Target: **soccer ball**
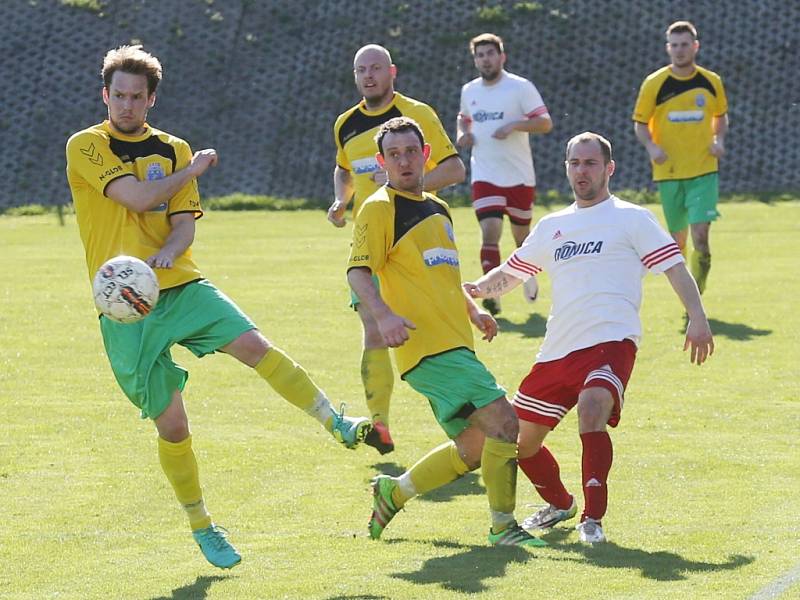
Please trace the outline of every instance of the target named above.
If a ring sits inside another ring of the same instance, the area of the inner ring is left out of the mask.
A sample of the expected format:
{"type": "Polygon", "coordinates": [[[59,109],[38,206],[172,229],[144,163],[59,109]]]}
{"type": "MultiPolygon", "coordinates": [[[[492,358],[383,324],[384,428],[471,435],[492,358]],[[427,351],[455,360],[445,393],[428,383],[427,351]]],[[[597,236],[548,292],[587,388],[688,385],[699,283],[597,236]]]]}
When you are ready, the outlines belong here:
{"type": "Polygon", "coordinates": [[[159,283],[153,270],[142,260],[129,256],[117,256],[107,261],[98,269],[93,282],[93,291],[96,308],[108,318],[121,323],[132,323],[146,317],[155,306],[159,296],[159,283]]]}

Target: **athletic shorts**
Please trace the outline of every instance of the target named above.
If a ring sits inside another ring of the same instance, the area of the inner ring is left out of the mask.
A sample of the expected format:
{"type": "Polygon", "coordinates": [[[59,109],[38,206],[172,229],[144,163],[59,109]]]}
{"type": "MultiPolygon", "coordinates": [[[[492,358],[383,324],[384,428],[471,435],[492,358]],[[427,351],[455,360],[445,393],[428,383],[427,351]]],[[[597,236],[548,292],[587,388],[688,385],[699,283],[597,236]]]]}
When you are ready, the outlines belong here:
{"type": "Polygon", "coordinates": [[[175,391],[183,390],[189,373],[172,360],[170,349],[174,344],[180,344],[199,357],[212,353],[238,338],[241,334],[256,328],[252,321],[226,296],[207,280],[200,280],[162,291],[154,310],[145,318],[135,323],[121,324],[101,315],[100,322],[104,345],[116,379],[126,396],[141,412],[141,417],[155,419],[167,408],[175,391]]]}
{"type": "Polygon", "coordinates": [[[512,402],[519,418],[554,429],[567,413],[577,404],[578,396],[582,390],[594,387],[606,388],[613,395],[614,405],[608,424],[615,428],[619,422],[624,401],[624,392],[633,369],[637,349],[634,341],[627,340],[607,342],[575,351],[560,359],[534,364],[532,370],[523,380],[512,402]]]}
{"type": "MultiPolygon", "coordinates": [[[[350,306],[353,310],[357,310],[357,306],[360,304],[360,300],[356,293],[351,288],[350,293],[351,303],[350,301],[350,306]]],[[[372,274],[372,280],[376,287],[380,294],[380,284],[377,275],[372,274]]]]}
{"type": "Polygon", "coordinates": [[[506,395],[506,391],[498,385],[494,377],[472,351],[465,348],[458,348],[422,360],[416,367],[406,373],[403,377],[415,390],[427,398],[438,422],[451,439],[456,437],[470,425],[467,418],[474,410],[488,405],[506,395]]]}
{"type": "Polygon", "coordinates": [[[658,181],[657,185],[668,229],[672,234],[686,229],[691,224],[711,222],[717,219],[720,215],[717,209],[717,204],[719,196],[719,181],[717,172],[689,179],[658,181]]]}
{"type": "Polygon", "coordinates": [[[509,187],[500,187],[487,182],[477,181],[472,183],[472,201],[478,220],[491,217],[500,218],[506,213],[512,223],[519,225],[529,225],[532,220],[532,209],[536,193],[535,187],[520,185],[509,187]]]}

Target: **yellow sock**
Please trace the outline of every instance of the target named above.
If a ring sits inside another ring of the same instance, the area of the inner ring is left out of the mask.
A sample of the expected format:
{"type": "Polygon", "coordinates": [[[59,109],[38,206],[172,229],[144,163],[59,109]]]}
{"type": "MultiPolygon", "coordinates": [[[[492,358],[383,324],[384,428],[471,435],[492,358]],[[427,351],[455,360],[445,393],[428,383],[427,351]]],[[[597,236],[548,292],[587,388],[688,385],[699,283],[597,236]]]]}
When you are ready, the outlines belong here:
{"type": "Polygon", "coordinates": [[[411,498],[418,494],[422,494],[442,486],[454,480],[470,470],[460,457],[454,442],[449,441],[433,449],[397,479],[399,484],[393,489],[392,498],[395,507],[400,508],[411,498]]]}
{"type": "Polygon", "coordinates": [[[516,499],[517,451],[517,444],[487,437],[485,441],[481,459],[482,463],[482,473],[487,493],[492,520],[492,529],[496,534],[507,528],[514,520],[514,511],[516,499]]]}
{"type": "Polygon", "coordinates": [[[306,371],[278,348],[272,346],[262,359],[255,367],[256,372],[278,393],[289,402],[315,418],[330,432],[332,428],[333,412],[330,403],[325,395],[311,380],[306,371]]]}
{"type": "Polygon", "coordinates": [[[205,507],[199,480],[199,472],[195,456],[192,447],[192,439],[190,435],[186,439],[176,443],[169,442],[158,436],[158,450],[160,463],[165,474],[173,488],[177,498],[186,511],[192,530],[202,529],[211,525],[211,517],[205,507]]]}
{"type": "Polygon", "coordinates": [[[361,375],[366,397],[366,403],[372,417],[373,422],[382,422],[388,426],[389,422],[389,407],[394,381],[394,374],[388,348],[380,349],[364,349],[362,354],[361,369],[361,375]]]}
{"type": "Polygon", "coordinates": [[[707,276],[710,270],[711,260],[711,255],[693,250],[690,260],[690,270],[698,286],[698,290],[702,294],[706,287],[707,276]]]}

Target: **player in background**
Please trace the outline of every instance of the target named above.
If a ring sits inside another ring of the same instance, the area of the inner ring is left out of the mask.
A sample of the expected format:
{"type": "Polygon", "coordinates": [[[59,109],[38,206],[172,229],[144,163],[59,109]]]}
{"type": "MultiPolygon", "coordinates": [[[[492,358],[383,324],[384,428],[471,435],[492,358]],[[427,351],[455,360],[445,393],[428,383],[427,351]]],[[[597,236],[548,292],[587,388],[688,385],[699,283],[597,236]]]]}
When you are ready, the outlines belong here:
{"type": "MultiPolygon", "coordinates": [[[[431,192],[465,180],[465,168],[434,110],[430,106],[396,92],[393,86],[397,71],[388,51],[380,45],[370,44],[359,49],[355,54],[353,69],[357,89],[362,95],[361,101],[340,115],[335,121],[334,136],[337,150],[334,174],[334,200],[328,211],[328,220],[338,227],[344,227],[346,207],[352,199],[354,217],[366,198],[386,182],[386,173],[376,161],[375,133],[383,123],[396,116],[409,116],[419,123],[432,149],[426,164],[425,189],[431,192]]],[[[390,400],[394,384],[394,375],[388,349],[379,331],[374,317],[365,309],[355,294],[351,294],[352,307],[357,311],[363,327],[363,349],[361,363],[361,374],[368,408],[371,412],[374,428],[367,437],[366,443],[373,446],[383,455],[395,449],[389,430],[389,416],[390,400]]]]}
{"type": "Polygon", "coordinates": [[[577,405],[580,437],[582,445],[582,478],[584,507],[579,526],[580,540],[589,543],[604,542],[602,519],[607,509],[607,481],[612,462],[612,442],[605,426],[615,427],[620,419],[627,383],[633,368],[637,348],[642,334],[639,313],[642,296],[642,277],[648,272],[665,274],[689,315],[684,350],[691,348],[690,360],[700,366],[712,353],[715,345],[695,282],[687,270],[678,247],[647,210],[613,196],[609,191],[609,180],[615,169],[610,142],[597,134],[586,132],[573,137],[566,146],[566,173],[576,201],[567,208],[543,217],[519,249],[496,269],[464,287],[474,297],[492,297],[505,294],[523,281],[543,270],[550,272],[553,298],[546,334],[532,370],[522,381],[512,402],[520,419],[519,465],[548,505],[523,522],[525,529],[545,529],[577,515],[577,499],[568,493],[561,480],[558,463],[543,442],[548,433],[557,426],[567,412],[577,405]]]}
{"type": "MultiPolygon", "coordinates": [[[[482,271],[486,273],[501,263],[499,244],[503,227],[503,214],[508,215],[515,244],[519,247],[529,233],[536,190],[536,180],[529,138],[530,134],[547,134],[553,129],[552,120],[539,92],[532,82],[505,70],[506,57],[502,39],[495,34],[485,33],[470,40],[470,51],[480,76],[464,85],[461,91],[460,110],[457,120],[457,146],[471,149],[470,167],[473,205],[481,228],[482,242],[480,253],[482,271]]],[[[531,302],[536,299],[538,291],[536,279],[532,276],[523,286],[525,298],[531,302]]],[[[485,298],[483,304],[493,315],[501,311],[498,298],[485,298]]]]}
{"type": "Polygon", "coordinates": [[[724,140],[728,129],[727,100],[722,81],[719,75],[696,64],[695,59],[700,46],[695,28],[689,21],[676,21],[666,29],[666,50],[671,62],[648,76],[641,85],[633,116],[636,137],[646,149],[652,163],[653,179],[657,185],[668,229],[683,253],[687,255],[687,227],[691,232],[693,251],[689,260],[691,270],[701,294],[704,292],[711,263],[709,236],[710,225],[719,215],[717,208],[719,192],[718,161],[725,152],[724,140]]]}
{"type": "Polygon", "coordinates": [[[210,564],[227,569],[239,563],[241,557],[227,539],[225,530],[214,523],[204,503],[189,425],[181,395],[189,374],[172,360],[170,349],[177,342],[198,356],[224,351],[250,367],[288,401],[310,415],[349,448],[359,444],[371,427],[370,420],[349,418],[335,412],[325,394],[312,382],[304,369],[265,338],[248,317],[233,302],[202,276],[191,255],[196,220],[203,215],[196,179],[219,160],[213,148],[192,153],[187,142],[150,126],[145,119],[155,102],[162,71],[159,60],[138,46],[122,46],[107,53],[102,64],[103,100],[108,108],[108,120],[73,134],[67,143],[67,172],[90,278],[107,259],[122,254],[139,257],[155,269],[161,290],[159,301],[148,317],[136,323],[120,324],[101,315],[99,321],[106,352],[118,383],[131,402],[156,425],[159,462],[188,518],[193,535],[210,564]]]}
{"type": "Polygon", "coordinates": [[[497,324],[490,314],[480,309],[461,287],[459,261],[448,204],[423,191],[423,169],[431,151],[418,124],[405,116],[384,122],[377,135],[378,162],[388,175],[388,183],[368,198],[356,216],[351,254],[348,266],[348,281],[375,319],[387,346],[393,347],[401,377],[428,399],[437,420],[451,440],[435,448],[399,477],[380,475],[373,480],[373,511],[369,524],[370,537],[378,539],[389,522],[411,498],[442,486],[481,465],[491,513],[490,543],[494,545],[519,545],[536,546],[545,544],[520,528],[514,520],[518,421],[503,389],[475,355],[470,320],[489,342],[497,333],[497,324]],[[373,274],[379,277],[380,291],[374,282],[373,274]]]}

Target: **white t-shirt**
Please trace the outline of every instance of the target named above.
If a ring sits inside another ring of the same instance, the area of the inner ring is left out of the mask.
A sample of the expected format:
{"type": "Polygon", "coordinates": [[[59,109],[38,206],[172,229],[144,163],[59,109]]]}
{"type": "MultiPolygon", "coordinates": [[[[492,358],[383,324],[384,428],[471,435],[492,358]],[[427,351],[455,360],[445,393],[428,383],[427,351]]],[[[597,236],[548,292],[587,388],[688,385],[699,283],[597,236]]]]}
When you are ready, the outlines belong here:
{"type": "Polygon", "coordinates": [[[647,209],[621,200],[613,195],[606,200],[589,208],[578,208],[576,204],[542,218],[523,243],[501,267],[504,272],[525,280],[543,270],[548,271],[552,282],[552,303],[544,340],[536,360],[542,362],[559,359],[576,350],[590,347],[604,342],[631,339],[638,345],[641,337],[640,309],[642,297],[642,280],[647,271],[659,273],[683,261],[680,249],[647,209]]]}
{"type": "Polygon", "coordinates": [[[471,123],[471,129],[475,142],[471,150],[471,182],[484,181],[502,187],[521,185],[535,186],[536,182],[528,133],[516,131],[503,140],[493,138],[492,134],[500,127],[510,122],[549,114],[540,94],[532,82],[514,74],[502,71],[499,82],[487,86],[480,76],[462,86],[460,115],[471,123]]]}

